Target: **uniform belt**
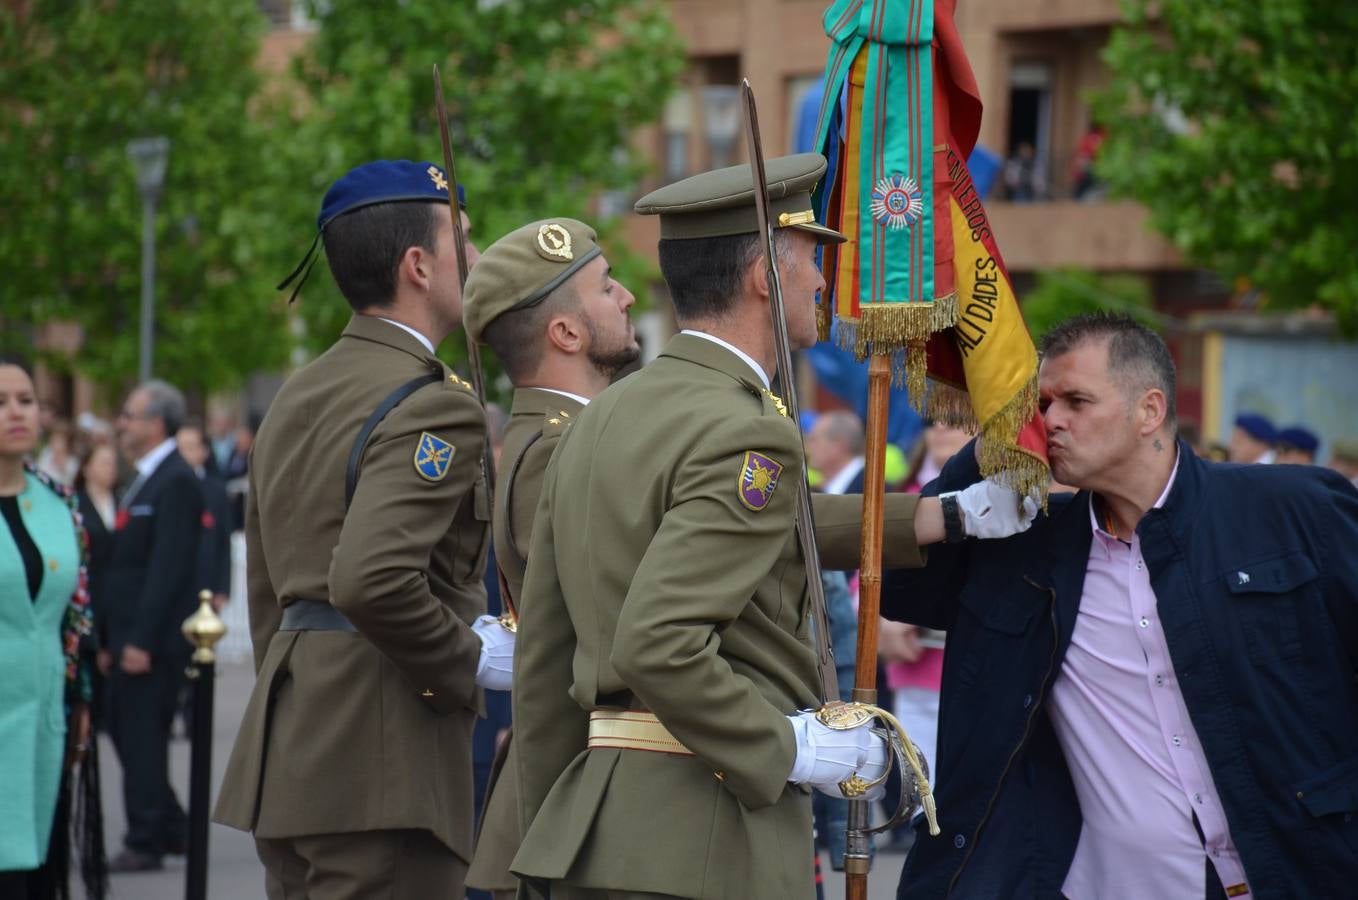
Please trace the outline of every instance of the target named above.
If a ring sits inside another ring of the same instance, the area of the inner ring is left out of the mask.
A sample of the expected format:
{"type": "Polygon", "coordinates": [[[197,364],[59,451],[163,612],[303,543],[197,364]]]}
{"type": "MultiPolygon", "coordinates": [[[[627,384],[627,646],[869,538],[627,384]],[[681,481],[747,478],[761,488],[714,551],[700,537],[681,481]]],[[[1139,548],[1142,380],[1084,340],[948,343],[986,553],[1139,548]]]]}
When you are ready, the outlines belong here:
{"type": "Polygon", "coordinates": [[[341,613],[328,603],[319,601],[297,599],[283,609],[280,631],[336,631],[357,632],[355,626],[341,613]]]}
{"type": "Polygon", "coordinates": [[[675,738],[660,722],[654,714],[643,711],[612,709],[597,709],[590,712],[588,748],[615,748],[691,756],[696,755],[675,738]]]}

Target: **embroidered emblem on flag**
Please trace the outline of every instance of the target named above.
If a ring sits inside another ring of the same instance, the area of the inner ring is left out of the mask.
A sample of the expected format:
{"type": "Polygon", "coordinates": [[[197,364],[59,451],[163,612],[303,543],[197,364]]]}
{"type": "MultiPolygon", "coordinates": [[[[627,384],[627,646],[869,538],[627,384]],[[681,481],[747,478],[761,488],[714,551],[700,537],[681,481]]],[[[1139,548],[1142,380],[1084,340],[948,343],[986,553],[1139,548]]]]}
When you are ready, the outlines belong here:
{"type": "Polygon", "coordinates": [[[894,173],[879,180],[875,186],[871,198],[871,210],[876,221],[890,229],[903,229],[914,225],[921,217],[923,210],[923,194],[914,180],[898,173],[894,173]]]}

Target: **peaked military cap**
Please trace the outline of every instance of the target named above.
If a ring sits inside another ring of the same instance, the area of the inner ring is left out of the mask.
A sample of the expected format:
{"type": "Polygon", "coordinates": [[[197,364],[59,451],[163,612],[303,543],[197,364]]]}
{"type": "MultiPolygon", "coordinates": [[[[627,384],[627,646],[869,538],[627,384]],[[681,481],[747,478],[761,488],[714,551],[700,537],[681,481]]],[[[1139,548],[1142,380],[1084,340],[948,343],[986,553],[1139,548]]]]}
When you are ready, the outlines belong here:
{"type": "MultiPolygon", "coordinates": [[[[660,215],[661,239],[685,239],[753,234],[758,231],[751,166],[744,164],[698,174],[652,192],[635,202],[634,210],[641,215],[660,215]]],[[[811,193],[827,168],[826,158],[817,153],[804,153],[767,160],[765,164],[771,222],[775,228],[794,228],[808,233],[820,243],[837,243],[848,240],[843,234],[817,223],[811,202],[811,193]]]]}
{"type": "MultiPolygon", "coordinates": [[[[428,162],[414,162],[407,160],[377,160],[352,169],[334,183],[325,194],[317,220],[317,233],[301,262],[276,288],[282,291],[300,275],[289,302],[295,298],[309,275],[321,234],[330,222],[343,214],[380,203],[409,201],[448,202],[449,183],[443,168],[428,162]]],[[[456,184],[456,194],[459,208],[466,209],[465,190],[461,184],[456,184]]]]}
{"type": "Polygon", "coordinates": [[[476,267],[470,272],[463,298],[464,327],[471,338],[479,342],[486,326],[504,313],[533,307],[542,302],[549,294],[602,252],[594,229],[580,221],[568,218],[554,218],[537,221],[519,228],[496,241],[482,252],[476,267]]]}

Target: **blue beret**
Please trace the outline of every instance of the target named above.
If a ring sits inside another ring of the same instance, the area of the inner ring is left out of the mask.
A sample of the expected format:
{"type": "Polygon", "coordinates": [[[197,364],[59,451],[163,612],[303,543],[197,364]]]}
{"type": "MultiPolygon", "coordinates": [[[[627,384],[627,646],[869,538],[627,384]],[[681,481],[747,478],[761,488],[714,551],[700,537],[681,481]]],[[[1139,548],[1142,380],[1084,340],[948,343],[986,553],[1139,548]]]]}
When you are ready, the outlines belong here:
{"type": "Polygon", "coordinates": [[[1278,442],[1315,455],[1319,447],[1319,439],[1313,432],[1301,426],[1292,426],[1280,430],[1277,436],[1278,442]]]}
{"type": "MultiPolygon", "coordinates": [[[[289,303],[295,300],[316,259],[316,249],[325,227],[340,215],[371,205],[388,202],[415,201],[446,203],[448,199],[448,181],[443,169],[431,163],[402,160],[379,160],[354,168],[334,183],[324,196],[317,220],[318,231],[302,260],[276,288],[282,290],[295,282],[289,303]]],[[[461,184],[456,184],[456,191],[459,209],[466,209],[465,191],[461,184]]]]}
{"type": "MultiPolygon", "coordinates": [[[[334,183],[325,195],[317,221],[318,228],[322,230],[338,216],[366,206],[392,201],[415,201],[446,202],[448,198],[448,182],[444,169],[431,163],[402,160],[379,160],[354,168],[334,183]]],[[[459,183],[456,187],[459,208],[466,208],[465,190],[459,183]]]]}
{"type": "Polygon", "coordinates": [[[1237,416],[1234,424],[1255,439],[1270,444],[1276,443],[1278,435],[1274,426],[1267,418],[1257,414],[1246,413],[1237,416]]]}

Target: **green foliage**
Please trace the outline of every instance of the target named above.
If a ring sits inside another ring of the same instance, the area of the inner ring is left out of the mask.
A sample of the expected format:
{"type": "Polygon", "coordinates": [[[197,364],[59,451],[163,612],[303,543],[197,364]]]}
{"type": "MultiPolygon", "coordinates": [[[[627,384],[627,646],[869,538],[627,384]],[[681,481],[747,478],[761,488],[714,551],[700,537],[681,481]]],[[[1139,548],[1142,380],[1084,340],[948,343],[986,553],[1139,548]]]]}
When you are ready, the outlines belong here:
{"type": "Polygon", "coordinates": [[[159,0],[149,3],[50,0],[0,6],[0,203],[7,219],[0,233],[0,340],[14,349],[30,350],[37,327],[52,320],[72,320],[84,327],[85,343],[75,360],[49,359],[59,366],[70,364],[111,391],[134,377],[137,365],[142,206],[125,143],[136,136],[166,135],[172,142],[157,224],[155,373],[188,388],[217,388],[235,384],[257,368],[276,368],[285,361],[289,334],[262,271],[271,277],[279,264],[267,248],[278,228],[271,215],[269,138],[249,115],[248,104],[260,85],[255,63],[264,22],[254,4],[237,0],[159,0]]]}
{"type": "MultiPolygon", "coordinates": [[[[633,188],[643,172],[638,155],[628,147],[635,127],[657,118],[684,65],[684,56],[664,6],[655,0],[514,0],[442,3],[395,0],[332,0],[312,7],[320,28],[293,69],[303,97],[290,127],[295,181],[283,198],[297,258],[314,232],[315,212],[328,185],[350,167],[378,157],[442,161],[430,67],[440,66],[459,180],[466,186],[473,238],[480,247],[527,221],[554,215],[594,220],[591,203],[601,190],[633,188]]],[[[348,317],[348,308],[320,263],[297,304],[307,326],[307,343],[314,352],[332,342],[348,317]]],[[[610,223],[598,223],[611,264],[636,278],[640,261],[629,255],[610,223]]],[[[465,357],[465,347],[455,334],[440,349],[454,364],[465,357]]]]}
{"type": "Polygon", "coordinates": [[[1149,206],[1154,225],[1196,262],[1232,278],[1243,277],[1264,290],[1275,308],[1319,304],[1334,311],[1346,332],[1358,331],[1358,140],[1351,102],[1358,93],[1358,5],[1330,0],[1214,0],[1124,0],[1128,23],[1115,31],[1104,56],[1113,73],[1112,83],[1096,100],[1096,112],[1109,129],[1096,169],[1117,193],[1149,206]]]}
{"type": "Polygon", "coordinates": [[[1145,279],[1131,275],[1100,275],[1082,270],[1039,271],[1035,288],[1027,292],[1021,303],[1022,314],[1035,342],[1059,323],[1076,315],[1102,311],[1121,312],[1152,328],[1158,328],[1157,317],[1153,310],[1151,293],[1145,279]]]}

